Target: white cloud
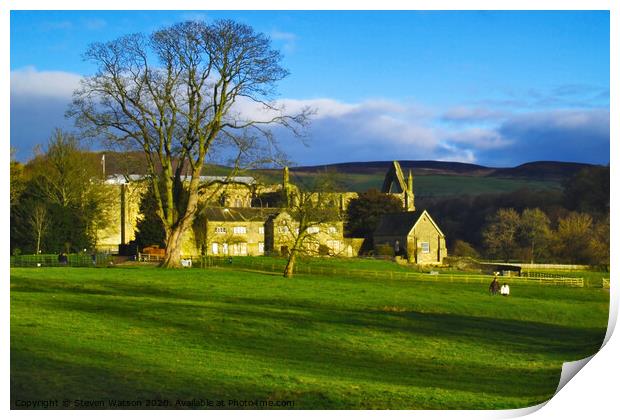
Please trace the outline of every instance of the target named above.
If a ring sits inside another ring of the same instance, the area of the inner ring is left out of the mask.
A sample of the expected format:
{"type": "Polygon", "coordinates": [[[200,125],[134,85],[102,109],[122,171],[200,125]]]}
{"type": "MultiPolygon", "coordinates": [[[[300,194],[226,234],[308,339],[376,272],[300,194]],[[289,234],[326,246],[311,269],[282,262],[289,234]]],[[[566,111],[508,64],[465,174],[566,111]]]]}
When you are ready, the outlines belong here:
{"type": "Polygon", "coordinates": [[[79,82],[82,76],[72,73],[57,71],[39,71],[33,67],[28,67],[11,71],[11,97],[48,97],[69,100],[74,90],[79,86],[79,82]]]}
{"type": "Polygon", "coordinates": [[[292,41],[296,41],[297,37],[294,33],[288,32],[283,32],[281,31],[275,30],[270,32],[270,37],[275,40],[292,41]]]}
{"type": "Polygon", "coordinates": [[[181,20],[198,21],[205,21],[205,22],[209,20],[209,16],[205,13],[197,12],[185,12],[180,15],[181,20]]]}
{"type": "Polygon", "coordinates": [[[459,144],[464,144],[479,150],[483,150],[503,148],[510,145],[511,141],[505,138],[495,129],[475,127],[465,129],[451,132],[444,135],[447,141],[459,144]]]}
{"type": "Polygon", "coordinates": [[[608,132],[609,111],[602,109],[557,109],[550,111],[543,111],[518,115],[511,119],[507,120],[505,126],[514,127],[521,127],[521,130],[535,128],[539,129],[545,125],[548,129],[575,130],[589,128],[598,127],[608,132]]]}
{"type": "MultiPolygon", "coordinates": [[[[487,164],[514,164],[535,160],[557,160],[605,163],[609,161],[609,110],[604,108],[594,109],[562,109],[518,114],[497,112],[492,108],[451,108],[446,111],[429,107],[418,103],[374,99],[358,102],[345,102],[330,98],[297,99],[285,98],[273,103],[289,114],[295,114],[307,107],[315,110],[307,139],[308,147],[285,130],[274,129],[281,147],[296,163],[305,164],[398,159],[445,160],[487,164]],[[468,122],[464,125],[454,124],[443,119],[446,115],[468,122]]],[[[11,144],[21,151],[29,152],[34,144],[45,142],[54,127],[71,128],[71,122],[63,117],[73,92],[79,85],[81,75],[57,71],[40,71],[31,67],[11,71],[11,144]]],[[[267,120],[278,113],[241,97],[233,109],[240,119],[267,120]]]]}
{"type": "Polygon", "coordinates": [[[98,18],[94,18],[90,19],[86,19],[83,21],[83,25],[86,29],[91,30],[99,30],[104,28],[108,25],[107,24],[106,20],[98,18]]]}
{"type": "Polygon", "coordinates": [[[474,151],[470,149],[463,149],[451,144],[442,142],[441,147],[442,145],[443,150],[442,157],[437,160],[458,162],[467,163],[476,163],[476,155],[474,151]]]}
{"type": "Polygon", "coordinates": [[[511,143],[499,151],[490,151],[480,150],[479,157],[484,160],[489,159],[505,159],[512,164],[540,160],[554,160],[605,164],[609,162],[610,150],[610,114],[608,109],[601,108],[597,109],[559,109],[548,111],[531,112],[513,116],[502,123],[495,129],[500,136],[511,143]]]}
{"type": "MultiPolygon", "coordinates": [[[[299,141],[283,130],[277,130],[281,145],[294,161],[300,163],[316,163],[341,162],[355,160],[432,159],[470,161],[476,160],[473,151],[464,149],[466,145],[447,145],[441,140],[444,130],[435,123],[436,112],[430,108],[414,103],[407,103],[377,99],[369,100],[357,103],[349,103],[327,98],[305,99],[282,99],[274,105],[284,108],[288,114],[296,114],[306,107],[315,110],[307,141],[310,147],[304,147],[299,141]]],[[[236,111],[246,119],[267,120],[275,114],[272,110],[267,110],[246,100],[241,100],[236,107],[236,111]]]]}
{"type": "Polygon", "coordinates": [[[286,53],[291,53],[295,51],[297,39],[298,39],[297,35],[293,33],[276,30],[272,30],[269,34],[270,38],[275,42],[282,43],[282,47],[286,53]]]}
{"type": "Polygon", "coordinates": [[[31,151],[36,144],[45,144],[54,128],[71,129],[73,124],[63,116],[71,100],[73,91],[79,86],[80,75],[66,72],[52,71],[39,71],[31,67],[11,71],[10,112],[11,134],[11,146],[16,148],[20,159],[27,159],[31,151]]]}
{"type": "Polygon", "coordinates": [[[71,21],[65,20],[61,20],[63,21],[48,21],[41,23],[40,28],[41,30],[46,31],[48,31],[69,30],[73,28],[73,24],[71,21]]]}

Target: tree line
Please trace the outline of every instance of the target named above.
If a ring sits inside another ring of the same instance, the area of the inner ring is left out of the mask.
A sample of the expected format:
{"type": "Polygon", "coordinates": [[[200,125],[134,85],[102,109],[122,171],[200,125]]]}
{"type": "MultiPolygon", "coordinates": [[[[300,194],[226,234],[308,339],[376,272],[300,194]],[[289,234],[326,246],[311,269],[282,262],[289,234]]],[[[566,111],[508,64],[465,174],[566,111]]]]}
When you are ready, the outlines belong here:
{"type": "MultiPolygon", "coordinates": [[[[421,197],[416,202],[416,207],[428,210],[438,222],[447,239],[447,244],[452,255],[508,261],[513,260],[533,262],[555,262],[609,266],[610,215],[609,210],[609,166],[591,166],[580,171],[564,181],[560,190],[538,190],[522,189],[515,192],[438,198],[421,197]]],[[[369,190],[350,202],[347,214],[347,235],[367,238],[363,252],[372,251],[372,234],[382,214],[402,211],[402,203],[395,197],[381,193],[376,190],[369,190]]]]}
{"type": "MultiPolygon", "coordinates": [[[[561,190],[538,191],[525,189],[503,194],[418,199],[417,206],[428,210],[438,221],[445,234],[451,255],[511,261],[552,262],[574,263],[608,266],[610,228],[609,205],[609,166],[585,168],[565,181],[561,190]]],[[[91,251],[96,247],[98,231],[108,226],[112,218],[114,191],[105,186],[98,155],[85,150],[73,135],[56,130],[43,151],[37,151],[34,158],[24,165],[11,158],[10,220],[11,253],[49,253],[91,251]]],[[[401,211],[403,205],[398,198],[370,189],[350,202],[345,219],[346,236],[367,238],[363,252],[372,251],[372,234],[382,214],[401,211]]],[[[165,245],[165,230],[157,211],[157,201],[151,188],[141,202],[141,211],[148,216],[138,222],[136,239],[143,246],[155,243],[165,245]]]]}
{"type": "Polygon", "coordinates": [[[583,169],[564,181],[560,190],[543,190],[539,191],[521,190],[505,194],[496,194],[465,198],[461,197],[443,200],[429,200],[428,207],[442,222],[442,227],[448,238],[452,237],[450,245],[454,255],[477,256],[501,260],[512,260],[542,262],[555,262],[609,266],[610,202],[609,166],[593,166],[583,169]]]}
{"type": "Polygon", "coordinates": [[[10,165],[10,245],[12,254],[29,253],[27,254],[93,251],[96,245],[98,231],[110,223],[113,196],[111,190],[105,186],[97,155],[90,153],[81,146],[76,137],[57,129],[51,137],[44,151],[36,150],[34,158],[25,164],[16,161],[12,153],[10,165]]]}

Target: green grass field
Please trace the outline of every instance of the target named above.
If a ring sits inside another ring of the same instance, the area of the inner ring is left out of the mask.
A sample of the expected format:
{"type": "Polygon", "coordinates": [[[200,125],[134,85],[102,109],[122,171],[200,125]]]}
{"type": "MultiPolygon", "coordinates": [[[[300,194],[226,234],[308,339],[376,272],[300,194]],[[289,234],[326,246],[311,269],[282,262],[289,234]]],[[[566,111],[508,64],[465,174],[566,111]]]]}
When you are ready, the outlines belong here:
{"type": "MultiPolygon", "coordinates": [[[[489,193],[508,193],[524,188],[532,190],[561,190],[561,183],[556,180],[538,180],[519,178],[504,178],[489,176],[433,174],[415,175],[414,184],[414,190],[419,197],[429,196],[429,192],[434,196],[448,196],[475,195],[489,193]]],[[[343,191],[364,192],[371,188],[381,189],[385,176],[384,172],[375,173],[339,173],[337,178],[343,191]]],[[[311,185],[316,176],[316,172],[295,172],[292,176],[292,181],[305,185],[311,185]]],[[[281,172],[275,172],[262,173],[265,182],[277,183],[281,181],[281,172]]]]}
{"type": "Polygon", "coordinates": [[[177,399],[224,400],[227,409],[229,400],[294,401],[294,409],[342,408],[447,409],[510,408],[530,406],[551,398],[557,386],[563,361],[581,359],[599,350],[607,325],[609,293],[601,289],[513,285],[511,297],[490,296],[480,284],[452,284],[307,276],[285,279],[275,274],[218,269],[165,271],[154,268],[12,268],[11,273],[11,401],[42,399],[62,399],[95,401],[111,399],[167,399],[173,409],[177,399]]]}

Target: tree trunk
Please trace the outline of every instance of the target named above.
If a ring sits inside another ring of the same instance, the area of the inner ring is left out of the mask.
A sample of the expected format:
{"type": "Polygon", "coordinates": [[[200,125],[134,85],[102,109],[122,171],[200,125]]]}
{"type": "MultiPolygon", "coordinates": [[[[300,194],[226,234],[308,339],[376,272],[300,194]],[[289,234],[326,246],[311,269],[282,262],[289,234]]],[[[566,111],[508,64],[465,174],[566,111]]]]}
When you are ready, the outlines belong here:
{"type": "Polygon", "coordinates": [[[160,263],[160,267],[167,268],[181,268],[181,240],[186,230],[183,226],[178,226],[170,233],[169,237],[166,241],[166,245],[164,258],[162,262],[160,263]]]}
{"type": "Polygon", "coordinates": [[[294,272],[294,268],[296,257],[297,251],[293,248],[290,253],[283,275],[284,277],[289,278],[293,277],[294,272]]]}
{"type": "Polygon", "coordinates": [[[40,251],[41,233],[42,232],[38,231],[37,234],[36,250],[36,254],[39,255],[40,251]]]}
{"type": "Polygon", "coordinates": [[[196,212],[197,206],[197,197],[195,191],[197,185],[192,181],[190,185],[190,194],[184,216],[179,221],[169,232],[166,239],[166,246],[164,259],[159,266],[163,268],[181,268],[181,252],[183,236],[192,226],[196,212]],[[195,189],[193,194],[191,188],[195,189]]]}

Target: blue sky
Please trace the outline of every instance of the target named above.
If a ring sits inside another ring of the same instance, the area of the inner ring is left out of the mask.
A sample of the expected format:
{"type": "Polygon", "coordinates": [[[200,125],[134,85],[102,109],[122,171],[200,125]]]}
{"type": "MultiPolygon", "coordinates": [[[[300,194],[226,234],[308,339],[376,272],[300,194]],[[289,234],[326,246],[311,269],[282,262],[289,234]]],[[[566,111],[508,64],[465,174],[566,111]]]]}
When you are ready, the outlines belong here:
{"type": "Polygon", "coordinates": [[[34,144],[45,143],[53,127],[71,128],[71,121],[64,120],[63,113],[79,78],[94,70],[80,58],[90,42],[110,40],[130,32],[147,32],[181,20],[231,18],[248,24],[270,36],[275,47],[281,50],[291,75],[279,84],[279,99],[288,104],[307,104],[317,109],[306,146],[280,131],[280,144],[295,163],[304,164],[393,159],[432,159],[471,162],[492,166],[510,166],[534,160],[559,160],[608,164],[609,160],[609,13],[584,11],[430,12],[334,12],[84,11],[11,11],[11,143],[22,159],[30,157],[34,144]]]}

